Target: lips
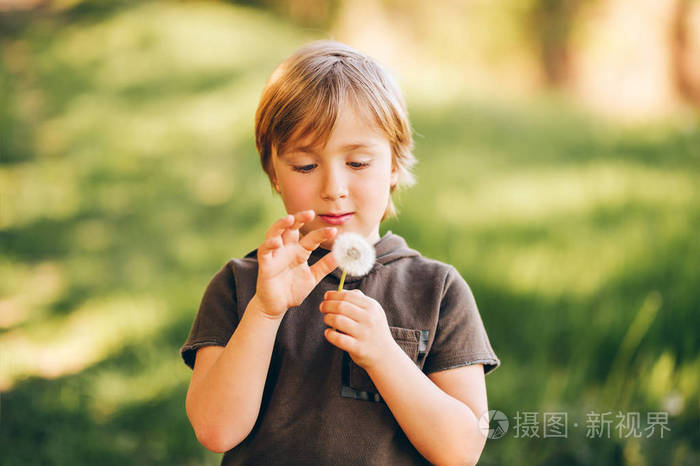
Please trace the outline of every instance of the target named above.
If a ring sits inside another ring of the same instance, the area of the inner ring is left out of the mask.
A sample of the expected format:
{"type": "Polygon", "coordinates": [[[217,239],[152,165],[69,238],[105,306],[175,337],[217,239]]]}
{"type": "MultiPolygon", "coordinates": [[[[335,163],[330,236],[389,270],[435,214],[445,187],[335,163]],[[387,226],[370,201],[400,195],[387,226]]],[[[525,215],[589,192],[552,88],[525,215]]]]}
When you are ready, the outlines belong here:
{"type": "Polygon", "coordinates": [[[337,225],[342,224],[346,222],[351,218],[354,213],[350,213],[328,214],[319,214],[318,216],[325,222],[333,225],[337,225]]]}

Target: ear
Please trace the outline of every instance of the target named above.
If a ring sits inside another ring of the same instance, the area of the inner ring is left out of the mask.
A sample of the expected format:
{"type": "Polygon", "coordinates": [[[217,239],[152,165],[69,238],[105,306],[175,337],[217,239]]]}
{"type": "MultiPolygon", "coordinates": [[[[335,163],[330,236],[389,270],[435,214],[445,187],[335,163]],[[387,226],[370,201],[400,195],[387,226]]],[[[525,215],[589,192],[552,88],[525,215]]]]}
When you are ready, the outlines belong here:
{"type": "Polygon", "coordinates": [[[278,193],[281,193],[281,190],[278,182],[276,177],[274,173],[271,176],[271,181],[275,189],[278,193]]]}
{"type": "Polygon", "coordinates": [[[392,168],[390,176],[390,186],[392,190],[397,186],[398,182],[399,174],[398,167],[394,164],[392,162],[392,168]]]}

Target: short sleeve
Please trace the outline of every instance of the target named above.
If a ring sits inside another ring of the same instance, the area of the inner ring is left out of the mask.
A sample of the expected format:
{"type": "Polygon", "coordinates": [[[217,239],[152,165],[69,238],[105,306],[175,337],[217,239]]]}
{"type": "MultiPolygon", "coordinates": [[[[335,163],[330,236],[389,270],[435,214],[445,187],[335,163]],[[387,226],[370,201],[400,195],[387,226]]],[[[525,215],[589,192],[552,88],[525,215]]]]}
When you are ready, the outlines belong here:
{"type": "Polygon", "coordinates": [[[434,341],[428,353],[423,370],[425,374],[475,364],[483,364],[485,375],[494,370],[501,364],[492,348],[471,290],[465,281],[456,269],[450,266],[445,282],[437,327],[434,341]]]}
{"type": "Polygon", "coordinates": [[[236,288],[232,265],[230,261],[216,273],[206,288],[189,335],[180,352],[184,362],[193,369],[197,350],[204,346],[225,346],[233,333],[239,321],[237,311],[236,288]]]}

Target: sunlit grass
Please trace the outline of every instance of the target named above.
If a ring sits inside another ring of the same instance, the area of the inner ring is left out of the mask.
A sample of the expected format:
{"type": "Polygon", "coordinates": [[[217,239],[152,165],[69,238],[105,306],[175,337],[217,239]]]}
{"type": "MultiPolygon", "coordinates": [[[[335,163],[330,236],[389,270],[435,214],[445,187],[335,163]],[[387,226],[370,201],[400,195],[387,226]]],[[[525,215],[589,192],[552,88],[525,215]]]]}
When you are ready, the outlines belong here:
{"type": "Polygon", "coordinates": [[[53,262],[42,262],[35,265],[22,264],[11,261],[0,260],[0,275],[4,278],[0,295],[0,329],[8,328],[16,326],[31,319],[40,319],[48,312],[48,308],[67,287],[66,277],[59,265],[53,262]]]}
{"type": "Polygon", "coordinates": [[[97,420],[105,419],[124,409],[141,404],[151,402],[169,393],[178,387],[189,382],[188,373],[182,370],[182,361],[177,358],[165,358],[153,348],[148,348],[143,352],[141,364],[143,369],[127,376],[122,368],[109,368],[99,369],[89,377],[87,381],[94,396],[88,409],[97,420]]]}
{"type": "Polygon", "coordinates": [[[30,322],[23,326],[0,335],[0,345],[3,349],[5,365],[0,383],[0,389],[9,391],[18,379],[33,376],[52,378],[75,373],[117,352],[126,344],[145,339],[153,335],[167,323],[165,306],[155,298],[132,296],[107,296],[90,300],[66,316],[43,316],[30,322]]]}
{"type": "Polygon", "coordinates": [[[11,226],[20,226],[30,221],[38,219],[53,219],[58,220],[71,217],[78,211],[80,202],[80,192],[75,179],[75,168],[71,169],[64,161],[48,160],[33,164],[25,164],[4,166],[0,167],[0,196],[4,199],[8,200],[3,207],[3,214],[0,218],[0,228],[7,228],[11,226]]]}
{"type": "Polygon", "coordinates": [[[494,174],[473,183],[471,188],[461,189],[458,184],[427,184],[435,192],[428,196],[420,187],[403,197],[407,206],[415,199],[433,199],[425,209],[411,211],[410,215],[428,221],[436,215],[449,231],[470,232],[467,236],[449,236],[448,254],[466,265],[477,267],[481,275],[518,291],[534,291],[547,295],[592,295],[618,275],[627,273],[629,266],[645,256],[658,245],[692,235],[694,219],[686,215],[700,197],[693,179],[694,174],[675,170],[666,171],[619,163],[596,163],[591,166],[542,170],[502,175],[494,174]],[[486,264],[478,264],[487,252],[489,260],[486,264]]]}
{"type": "Polygon", "coordinates": [[[546,222],[563,215],[590,215],[599,209],[619,208],[631,203],[650,209],[660,208],[687,207],[700,198],[694,174],[681,169],[663,170],[642,165],[615,161],[613,156],[611,161],[560,167],[553,167],[519,170],[509,173],[493,173],[473,181],[472,190],[459,189],[459,185],[454,185],[451,191],[439,189],[434,201],[440,215],[448,222],[468,226],[484,226],[496,223],[521,223],[546,222]]]}

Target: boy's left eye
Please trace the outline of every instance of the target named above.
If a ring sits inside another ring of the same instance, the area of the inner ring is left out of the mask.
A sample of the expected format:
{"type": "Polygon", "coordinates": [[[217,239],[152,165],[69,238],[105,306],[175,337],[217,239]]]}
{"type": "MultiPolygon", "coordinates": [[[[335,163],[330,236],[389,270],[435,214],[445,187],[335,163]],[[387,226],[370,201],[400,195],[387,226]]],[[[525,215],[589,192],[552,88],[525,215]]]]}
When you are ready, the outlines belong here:
{"type": "Polygon", "coordinates": [[[367,162],[348,162],[348,165],[353,168],[363,168],[369,166],[369,163],[367,162]]]}

